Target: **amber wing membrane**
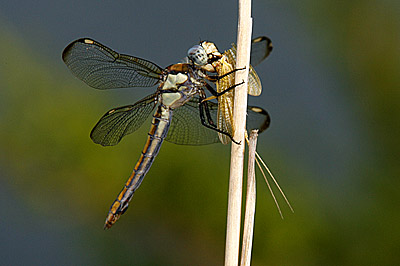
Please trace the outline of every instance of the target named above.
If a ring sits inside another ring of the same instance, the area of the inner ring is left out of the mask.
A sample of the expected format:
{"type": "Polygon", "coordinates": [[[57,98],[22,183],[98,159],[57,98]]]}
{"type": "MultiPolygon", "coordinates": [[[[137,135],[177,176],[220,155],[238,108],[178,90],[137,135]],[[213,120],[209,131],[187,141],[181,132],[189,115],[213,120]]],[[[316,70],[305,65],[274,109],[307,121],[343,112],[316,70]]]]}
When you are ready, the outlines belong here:
{"type": "MultiPolygon", "coordinates": [[[[234,104],[234,89],[220,96],[218,100],[219,106],[218,110],[217,123],[218,127],[222,130],[229,133],[234,134],[233,112],[234,104]]],[[[232,43],[232,48],[224,52],[221,59],[213,64],[218,75],[221,76],[233,71],[236,67],[236,46],[232,43]]],[[[252,52],[251,59],[255,64],[258,64],[268,56],[272,49],[271,41],[266,37],[260,37],[252,40],[252,50],[254,47],[254,52],[252,52]]],[[[254,96],[259,96],[262,91],[262,87],[261,82],[254,68],[250,64],[248,82],[248,94],[254,96]]],[[[235,75],[231,74],[226,76],[218,81],[216,84],[218,92],[221,92],[235,85],[235,75]]],[[[219,134],[220,143],[226,144],[230,142],[230,138],[223,134],[219,134]]],[[[265,127],[265,125],[261,125],[260,127],[265,127]]],[[[248,115],[250,110],[248,109],[248,115]]],[[[268,124],[269,126],[269,119],[268,124]]]]}
{"type": "MultiPolygon", "coordinates": [[[[218,105],[219,103],[217,118],[217,124],[218,128],[233,135],[234,133],[233,123],[234,93],[234,89],[221,95],[218,99],[218,105]]],[[[215,66],[215,68],[219,76],[223,75],[232,71],[235,69],[235,64],[232,64],[232,60],[231,62],[225,52],[222,57],[215,66]]],[[[221,92],[230,87],[234,85],[234,74],[226,76],[218,81],[217,80],[216,87],[218,92],[221,92]]],[[[223,134],[219,133],[219,138],[222,144],[226,144],[231,141],[229,137],[223,134]]]]}
{"type": "MultiPolygon", "coordinates": [[[[217,122],[218,128],[233,135],[235,130],[233,126],[234,91],[232,90],[221,95],[218,100],[219,106],[218,111],[217,122]]],[[[219,76],[221,76],[234,70],[236,66],[236,48],[233,44],[233,47],[225,52],[222,57],[219,61],[215,68],[219,76]]],[[[260,80],[257,74],[252,66],[250,66],[248,84],[248,94],[253,96],[257,96],[261,94],[262,88],[260,80]]],[[[235,75],[231,74],[226,76],[218,81],[216,85],[217,87],[217,91],[221,92],[235,85],[235,75]]],[[[230,142],[230,138],[223,134],[219,134],[219,136],[221,143],[226,144],[230,142]]]]}
{"type": "MultiPolygon", "coordinates": [[[[261,82],[259,78],[252,65],[251,64],[249,69],[248,86],[248,94],[252,96],[258,96],[260,95],[262,91],[262,87],[261,82]]],[[[227,62],[229,62],[232,66],[234,70],[236,66],[236,46],[232,43],[232,48],[226,51],[223,55],[227,57],[227,62]]],[[[234,80],[234,75],[229,75],[232,80],[232,83],[234,80]]]]}

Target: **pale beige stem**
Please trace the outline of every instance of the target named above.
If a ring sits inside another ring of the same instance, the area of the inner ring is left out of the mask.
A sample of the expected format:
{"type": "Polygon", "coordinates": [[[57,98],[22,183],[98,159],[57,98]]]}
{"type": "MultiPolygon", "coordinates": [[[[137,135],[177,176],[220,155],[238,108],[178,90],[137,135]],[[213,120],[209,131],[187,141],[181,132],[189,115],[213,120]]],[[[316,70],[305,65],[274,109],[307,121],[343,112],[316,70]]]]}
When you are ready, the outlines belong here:
{"type": "Polygon", "coordinates": [[[233,132],[233,138],[241,144],[239,145],[232,143],[231,152],[230,176],[229,185],[227,222],[225,256],[225,266],[237,266],[239,259],[240,226],[241,218],[241,207],[243,176],[243,171],[244,149],[245,145],[244,136],[246,120],[247,98],[247,85],[249,68],[252,26],[251,11],[251,0],[239,0],[238,28],[236,68],[245,68],[245,70],[235,72],[235,84],[245,81],[242,85],[237,86],[235,90],[233,120],[235,132],[233,132]]]}
{"type": "Polygon", "coordinates": [[[249,146],[248,167],[247,182],[245,211],[244,224],[242,245],[241,258],[241,266],[250,266],[251,258],[253,237],[254,225],[255,214],[256,198],[256,190],[255,167],[255,157],[257,141],[258,134],[258,130],[251,130],[248,146],[249,146]]]}

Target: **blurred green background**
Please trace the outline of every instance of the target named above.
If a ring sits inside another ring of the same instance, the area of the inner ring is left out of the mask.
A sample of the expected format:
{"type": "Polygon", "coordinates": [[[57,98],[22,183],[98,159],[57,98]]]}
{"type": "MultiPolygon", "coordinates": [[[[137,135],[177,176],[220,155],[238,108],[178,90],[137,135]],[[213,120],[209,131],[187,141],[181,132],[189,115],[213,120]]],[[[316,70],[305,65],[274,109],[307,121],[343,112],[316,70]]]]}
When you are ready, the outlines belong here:
{"type": "MultiPolygon", "coordinates": [[[[89,132],[100,117],[111,108],[132,103],[155,90],[147,88],[100,91],[92,89],[73,77],[61,60],[61,52],[68,43],[80,37],[91,37],[118,51],[148,59],[163,67],[181,60],[190,47],[201,39],[213,40],[224,51],[236,40],[237,6],[236,1],[101,1],[6,1],[0,5],[0,199],[1,215],[0,249],[1,265],[219,265],[223,264],[230,147],[217,144],[198,147],[182,146],[165,143],[128,210],[111,230],[103,231],[103,223],[110,205],[130,174],[144,144],[149,123],[114,147],[104,148],[91,142],[89,132]]],[[[271,128],[259,137],[259,151],[278,179],[295,210],[293,215],[279,197],[285,218],[281,220],[259,171],[258,173],[256,221],[252,265],[400,265],[399,165],[400,147],[400,1],[269,1],[253,0],[254,36],[268,35],[275,45],[272,55],[256,69],[263,83],[263,95],[249,98],[249,103],[266,107],[272,118],[271,128]]]]}

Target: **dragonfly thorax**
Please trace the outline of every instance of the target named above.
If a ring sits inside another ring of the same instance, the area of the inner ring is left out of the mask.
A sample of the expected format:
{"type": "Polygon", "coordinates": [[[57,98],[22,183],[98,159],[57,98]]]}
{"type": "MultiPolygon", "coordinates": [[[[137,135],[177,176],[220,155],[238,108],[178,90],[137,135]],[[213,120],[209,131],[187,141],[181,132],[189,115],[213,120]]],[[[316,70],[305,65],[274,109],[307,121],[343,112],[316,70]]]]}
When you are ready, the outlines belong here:
{"type": "Polygon", "coordinates": [[[177,73],[179,74],[168,74],[166,79],[161,88],[163,90],[169,90],[174,89],[178,90],[178,86],[182,84],[186,81],[188,80],[188,75],[181,73],[177,73]]]}
{"type": "Polygon", "coordinates": [[[187,73],[180,73],[174,74],[177,72],[173,71],[167,75],[166,79],[160,86],[160,91],[159,100],[164,107],[175,109],[183,105],[188,101],[196,94],[198,94],[203,84],[198,82],[199,79],[194,78],[195,73],[191,72],[187,73]]]}

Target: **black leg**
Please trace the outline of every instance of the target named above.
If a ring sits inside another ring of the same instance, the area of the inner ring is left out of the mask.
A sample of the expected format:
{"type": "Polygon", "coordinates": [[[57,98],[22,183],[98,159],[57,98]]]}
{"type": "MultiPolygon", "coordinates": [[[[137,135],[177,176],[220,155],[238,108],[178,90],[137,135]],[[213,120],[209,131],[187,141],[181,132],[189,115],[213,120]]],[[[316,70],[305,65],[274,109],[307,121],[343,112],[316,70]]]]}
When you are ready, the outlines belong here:
{"type": "Polygon", "coordinates": [[[207,101],[204,101],[200,98],[199,106],[200,116],[201,121],[202,125],[208,128],[216,131],[227,136],[231,139],[231,141],[239,145],[240,145],[240,142],[235,141],[230,133],[224,131],[219,129],[214,123],[211,117],[207,103],[207,101]],[[204,112],[206,113],[208,123],[206,123],[204,112]]]}
{"type": "Polygon", "coordinates": [[[217,127],[211,117],[211,116],[208,104],[204,101],[202,101],[201,104],[204,104],[204,109],[207,119],[207,120],[209,124],[210,125],[216,128],[217,128],[217,127]]]}
{"type": "Polygon", "coordinates": [[[243,68],[235,69],[220,76],[216,75],[205,75],[205,78],[210,81],[215,83],[216,82],[221,79],[236,72],[237,71],[246,69],[245,67],[243,68]]]}
{"type": "Polygon", "coordinates": [[[233,89],[238,86],[243,84],[245,82],[242,80],[243,81],[237,84],[235,84],[230,87],[226,89],[221,92],[217,93],[217,95],[214,95],[218,97],[233,89]]]}
{"type": "MultiPolygon", "coordinates": [[[[230,87],[226,89],[221,92],[217,92],[212,86],[206,83],[205,82],[205,86],[207,89],[214,97],[209,97],[212,99],[213,99],[222,95],[233,89],[238,86],[243,84],[245,82],[243,81],[230,87]]],[[[208,98],[204,100],[209,100],[208,98]]]]}
{"type": "Polygon", "coordinates": [[[216,76],[217,80],[219,80],[223,78],[236,72],[237,71],[241,70],[245,70],[246,69],[245,67],[243,68],[235,69],[229,72],[228,72],[221,76],[217,76],[217,78],[216,76]]]}

